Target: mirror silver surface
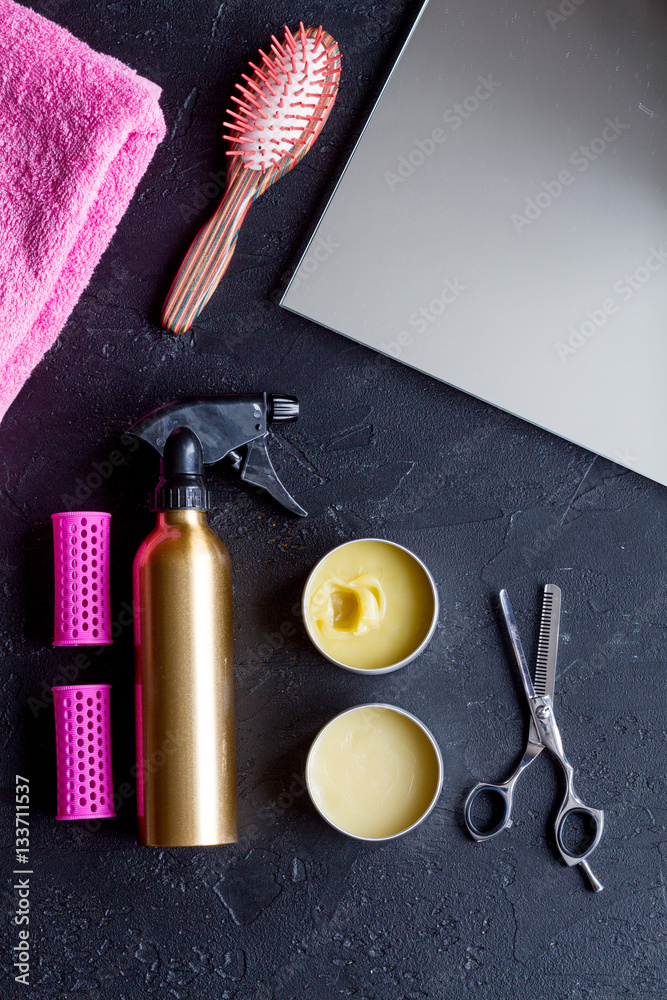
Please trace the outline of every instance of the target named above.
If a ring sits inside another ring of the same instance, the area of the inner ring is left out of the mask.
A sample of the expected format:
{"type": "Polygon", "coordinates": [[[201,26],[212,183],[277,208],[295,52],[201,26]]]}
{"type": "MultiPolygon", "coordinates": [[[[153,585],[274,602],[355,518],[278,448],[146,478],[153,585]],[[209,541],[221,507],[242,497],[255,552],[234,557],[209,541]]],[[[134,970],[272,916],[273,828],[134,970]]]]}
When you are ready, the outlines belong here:
{"type": "Polygon", "coordinates": [[[660,5],[590,0],[565,5],[519,0],[510,6],[483,0],[431,0],[424,7],[283,298],[281,305],[667,485],[667,450],[663,443],[667,412],[667,10],[660,5]]]}

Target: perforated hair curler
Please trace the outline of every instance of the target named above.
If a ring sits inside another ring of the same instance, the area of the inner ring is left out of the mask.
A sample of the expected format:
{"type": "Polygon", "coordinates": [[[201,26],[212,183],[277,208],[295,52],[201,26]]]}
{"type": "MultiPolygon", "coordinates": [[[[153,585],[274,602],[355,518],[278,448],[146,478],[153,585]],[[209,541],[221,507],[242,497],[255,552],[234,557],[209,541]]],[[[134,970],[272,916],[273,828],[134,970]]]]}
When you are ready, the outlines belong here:
{"type": "Polygon", "coordinates": [[[110,730],[110,684],[53,686],[56,739],[57,776],[57,820],[100,819],[114,817],[110,730]]]}
{"type": "Polygon", "coordinates": [[[52,513],[54,545],[55,580],[54,635],[53,646],[79,646],[112,644],[109,596],[109,541],[110,513],[96,511],[52,513]]]}

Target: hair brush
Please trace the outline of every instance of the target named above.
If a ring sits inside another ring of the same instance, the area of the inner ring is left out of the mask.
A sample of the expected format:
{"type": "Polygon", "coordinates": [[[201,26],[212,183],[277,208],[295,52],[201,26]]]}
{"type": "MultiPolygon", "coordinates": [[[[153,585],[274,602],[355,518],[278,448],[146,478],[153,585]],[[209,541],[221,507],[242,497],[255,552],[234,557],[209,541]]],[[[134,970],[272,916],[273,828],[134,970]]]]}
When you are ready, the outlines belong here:
{"type": "Polygon", "coordinates": [[[223,122],[230,131],[224,136],[232,146],[227,154],[231,161],[224,195],[216,211],[195,237],[172,284],[162,311],[162,325],[176,334],[188,330],[212,295],[228,266],[234,251],[240,227],[252,203],[277,180],[296,165],[311,148],[329,115],[338,91],[341,57],[337,43],[322,27],[305,29],[302,22],[294,35],[286,25],[283,43],[273,35],[269,55],[260,50],[260,65],[250,64],[252,75],[243,74],[243,82],[236,85],[239,92],[232,97],[236,110],[227,109],[231,120],[223,122]]]}

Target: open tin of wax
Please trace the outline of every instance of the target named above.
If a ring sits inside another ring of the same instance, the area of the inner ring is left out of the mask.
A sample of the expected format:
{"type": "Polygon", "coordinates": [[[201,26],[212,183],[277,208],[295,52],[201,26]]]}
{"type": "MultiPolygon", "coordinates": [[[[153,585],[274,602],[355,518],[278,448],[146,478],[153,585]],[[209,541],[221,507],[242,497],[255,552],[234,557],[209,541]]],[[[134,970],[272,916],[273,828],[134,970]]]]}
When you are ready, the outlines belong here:
{"type": "Polygon", "coordinates": [[[302,601],[303,620],[309,637],[320,653],[336,665],[360,674],[388,673],[403,667],[414,659],[426,648],[437,626],[439,603],[435,581],[424,563],[411,551],[396,543],[382,539],[364,538],[345,543],[331,550],[315,565],[305,585],[302,601]]]}
{"type": "Polygon", "coordinates": [[[379,703],[370,703],[351,708],[336,716],[322,728],[312,744],[306,763],[306,783],[311,800],[322,817],[339,832],[360,840],[383,841],[401,836],[417,827],[432,811],[440,795],[443,781],[443,762],[441,753],[433,735],[423,723],[412,714],[395,706],[379,703]]]}

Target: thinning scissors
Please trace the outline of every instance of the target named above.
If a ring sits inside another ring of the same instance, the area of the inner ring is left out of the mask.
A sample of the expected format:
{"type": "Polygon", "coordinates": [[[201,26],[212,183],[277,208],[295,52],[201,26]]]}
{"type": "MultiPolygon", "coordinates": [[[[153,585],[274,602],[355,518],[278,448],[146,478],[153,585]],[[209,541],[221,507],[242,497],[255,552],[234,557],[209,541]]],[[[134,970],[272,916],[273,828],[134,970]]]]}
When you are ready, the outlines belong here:
{"type": "Polygon", "coordinates": [[[604,817],[603,811],[586,806],[576,794],[573,784],[573,768],[565,755],[553,708],[561,598],[561,591],[556,585],[547,584],[544,589],[542,613],[538,644],[537,664],[534,683],[530,674],[509,599],[505,589],[500,592],[501,606],[531,712],[531,719],[526,750],[515,772],[507,781],[497,784],[480,782],[468,794],[464,807],[465,823],[470,834],[477,842],[484,842],[496,836],[510,826],[515,786],[520,776],[546,747],[556,758],[562,767],[566,781],[566,794],[555,820],[556,843],[561,856],[568,866],[579,865],[587,876],[594,891],[599,892],[603,887],[586,860],[598,845],[603,831],[604,817]],[[476,826],[472,814],[473,808],[480,795],[494,796],[500,800],[502,811],[500,821],[491,829],[483,831],[476,826]],[[569,819],[576,815],[588,821],[594,833],[573,852],[567,848],[564,837],[564,829],[569,819]]]}

